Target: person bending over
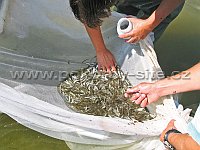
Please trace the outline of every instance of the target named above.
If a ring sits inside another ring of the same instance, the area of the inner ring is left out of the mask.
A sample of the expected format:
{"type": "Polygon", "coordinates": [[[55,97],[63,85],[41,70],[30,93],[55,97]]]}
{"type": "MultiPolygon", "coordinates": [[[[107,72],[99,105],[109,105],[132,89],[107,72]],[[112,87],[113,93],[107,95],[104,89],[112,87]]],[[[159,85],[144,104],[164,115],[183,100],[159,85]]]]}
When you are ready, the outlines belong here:
{"type": "Polygon", "coordinates": [[[105,44],[102,36],[100,27],[102,23],[102,18],[109,17],[111,11],[110,8],[111,6],[115,5],[117,9],[117,12],[138,17],[139,18],[129,18],[130,21],[135,25],[133,30],[126,34],[120,36],[120,38],[125,38],[129,37],[130,39],[125,42],[134,43],[139,41],[143,39],[152,31],[154,32],[155,42],[159,38],[171,21],[175,19],[180,12],[184,4],[184,0],[70,0],[70,5],[75,16],[79,20],[84,24],[87,31],[90,37],[94,47],[96,50],[97,60],[99,69],[102,69],[107,72],[115,71],[116,62],[114,57],[112,53],[108,50],[105,44]]]}

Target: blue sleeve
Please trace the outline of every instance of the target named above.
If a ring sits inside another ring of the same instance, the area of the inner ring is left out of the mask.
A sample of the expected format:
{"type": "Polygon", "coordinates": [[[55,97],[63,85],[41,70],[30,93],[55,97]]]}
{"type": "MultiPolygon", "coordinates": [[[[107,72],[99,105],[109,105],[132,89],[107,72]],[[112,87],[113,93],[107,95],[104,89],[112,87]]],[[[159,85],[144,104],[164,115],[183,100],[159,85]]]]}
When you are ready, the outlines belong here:
{"type": "Polygon", "coordinates": [[[189,135],[199,144],[200,144],[200,104],[199,106],[192,121],[189,123],[187,127],[189,135]]]}

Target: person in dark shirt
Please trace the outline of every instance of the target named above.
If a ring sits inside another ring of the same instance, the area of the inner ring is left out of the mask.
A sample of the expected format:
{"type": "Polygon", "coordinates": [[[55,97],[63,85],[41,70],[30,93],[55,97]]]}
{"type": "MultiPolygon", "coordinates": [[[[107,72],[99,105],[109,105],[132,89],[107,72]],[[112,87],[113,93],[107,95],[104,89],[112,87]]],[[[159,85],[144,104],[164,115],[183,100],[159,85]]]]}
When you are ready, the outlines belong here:
{"type": "Polygon", "coordinates": [[[70,0],[70,5],[75,16],[79,20],[84,24],[87,31],[90,37],[94,47],[96,50],[97,60],[99,69],[103,69],[103,71],[108,72],[115,71],[116,62],[114,57],[111,52],[107,49],[102,36],[100,27],[102,23],[102,18],[109,17],[111,10],[111,6],[116,5],[117,12],[133,16],[137,16],[137,18],[128,18],[134,24],[134,28],[131,32],[118,36],[121,38],[125,38],[129,37],[130,39],[125,42],[134,43],[139,41],[145,38],[150,32],[154,31],[155,42],[159,38],[164,31],[172,20],[176,18],[180,12],[184,4],[184,0],[70,0]]]}

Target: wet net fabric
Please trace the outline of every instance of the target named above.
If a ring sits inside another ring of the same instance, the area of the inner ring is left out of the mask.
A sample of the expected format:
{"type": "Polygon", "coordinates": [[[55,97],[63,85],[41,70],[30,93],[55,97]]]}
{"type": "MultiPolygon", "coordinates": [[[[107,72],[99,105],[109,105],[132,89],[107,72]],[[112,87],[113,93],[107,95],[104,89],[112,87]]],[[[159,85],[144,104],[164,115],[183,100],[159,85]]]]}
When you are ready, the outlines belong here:
{"type": "MultiPolygon", "coordinates": [[[[5,20],[4,31],[0,36],[0,112],[5,113],[23,125],[46,135],[66,141],[70,148],[75,149],[109,149],[123,148],[126,149],[148,149],[152,148],[163,149],[162,143],[159,143],[158,137],[167,124],[172,119],[177,119],[177,129],[184,131],[186,130],[180,127],[187,123],[189,110],[183,111],[182,108],[177,109],[171,96],[164,98],[157,103],[149,106],[150,113],[157,113],[157,117],[152,120],[133,124],[130,120],[126,120],[115,118],[100,117],[81,114],[73,112],[65,105],[64,101],[57,91],[57,86],[61,80],[63,80],[69,72],[82,68],[87,67],[87,64],[95,61],[95,51],[82,24],[75,19],[69,7],[68,1],[64,0],[56,0],[52,1],[48,0],[18,0],[16,1],[9,1],[5,20]],[[16,72],[21,72],[30,73],[41,72],[35,78],[26,74],[22,78],[14,76],[16,72]],[[43,73],[53,73],[53,76],[44,78],[43,73]]],[[[133,85],[146,81],[151,81],[160,79],[154,72],[161,71],[154,50],[151,35],[139,43],[134,45],[125,43],[124,40],[118,38],[116,31],[117,21],[125,15],[114,12],[109,19],[105,19],[105,23],[102,27],[103,34],[107,47],[111,50],[115,57],[118,64],[124,72],[128,72],[132,76],[127,76],[133,85]],[[143,72],[147,71],[152,72],[147,78],[139,79],[136,76],[139,71],[143,72]]]]}

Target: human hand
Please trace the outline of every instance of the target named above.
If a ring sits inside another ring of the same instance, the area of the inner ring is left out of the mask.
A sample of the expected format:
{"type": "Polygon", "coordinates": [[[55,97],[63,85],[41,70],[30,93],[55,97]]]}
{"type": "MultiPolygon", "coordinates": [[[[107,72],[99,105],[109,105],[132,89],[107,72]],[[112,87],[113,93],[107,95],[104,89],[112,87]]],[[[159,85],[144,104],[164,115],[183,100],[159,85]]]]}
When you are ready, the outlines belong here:
{"type": "Polygon", "coordinates": [[[141,107],[145,107],[151,103],[157,101],[160,97],[159,93],[156,89],[156,84],[154,83],[140,83],[140,84],[132,88],[128,89],[127,90],[125,93],[125,97],[131,97],[129,98],[137,104],[140,104],[141,107]]]}
{"type": "Polygon", "coordinates": [[[103,49],[96,51],[97,55],[98,69],[101,70],[101,69],[105,72],[111,73],[112,71],[116,71],[116,62],[114,57],[111,52],[107,49],[103,49]]]}
{"type": "Polygon", "coordinates": [[[147,20],[149,19],[143,20],[145,19],[132,18],[128,18],[132,23],[134,27],[133,27],[132,31],[129,31],[131,32],[124,34],[118,36],[121,38],[131,38],[126,41],[128,43],[135,43],[139,41],[144,39],[153,29],[151,23],[147,20]]]}
{"type": "Polygon", "coordinates": [[[176,127],[174,125],[175,120],[171,120],[168,124],[166,128],[162,133],[160,137],[160,141],[164,142],[162,141],[164,141],[164,137],[166,132],[172,129],[176,129],[176,127]]]}

